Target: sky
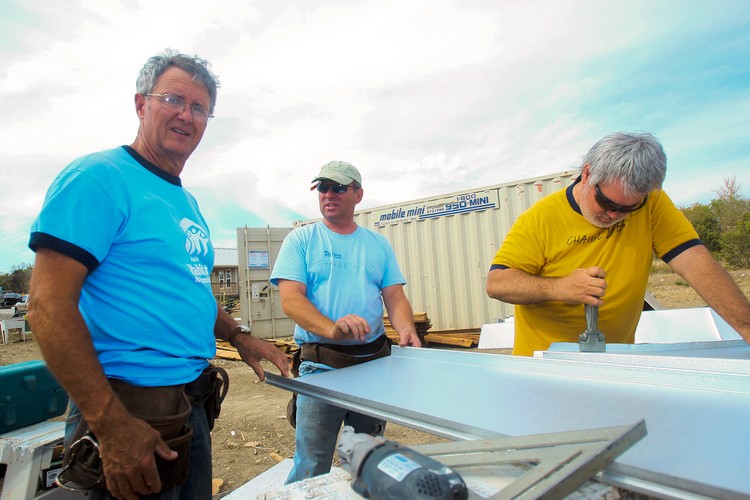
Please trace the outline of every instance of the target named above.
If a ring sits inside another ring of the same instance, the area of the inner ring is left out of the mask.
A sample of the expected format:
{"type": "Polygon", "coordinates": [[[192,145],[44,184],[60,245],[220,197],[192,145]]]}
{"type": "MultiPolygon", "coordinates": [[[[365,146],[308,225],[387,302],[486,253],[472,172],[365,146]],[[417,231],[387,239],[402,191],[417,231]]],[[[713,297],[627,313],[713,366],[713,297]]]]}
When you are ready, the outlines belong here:
{"type": "Polygon", "coordinates": [[[290,227],[293,221],[319,218],[317,195],[308,188],[320,166],[332,160],[345,160],[360,168],[365,194],[359,210],[577,169],[584,154],[598,139],[613,131],[650,131],[661,141],[669,159],[665,189],[679,206],[709,202],[727,178],[735,177],[746,197],[750,191],[750,3],[745,1],[466,0],[289,1],[0,0],[0,273],[34,262],[27,244],[30,227],[56,174],[78,156],[134,142],[138,124],[133,101],[137,73],[148,58],[168,47],[208,59],[221,82],[214,118],[182,173],[183,185],[197,197],[217,247],[236,247],[236,227],[290,227]]]}

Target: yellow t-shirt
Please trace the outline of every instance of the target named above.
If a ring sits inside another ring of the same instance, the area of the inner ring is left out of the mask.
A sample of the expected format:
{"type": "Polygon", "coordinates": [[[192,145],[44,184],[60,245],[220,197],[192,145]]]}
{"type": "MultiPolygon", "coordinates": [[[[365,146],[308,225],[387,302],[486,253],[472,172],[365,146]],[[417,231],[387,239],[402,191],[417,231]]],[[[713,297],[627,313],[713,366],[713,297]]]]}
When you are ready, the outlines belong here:
{"type": "MultiPolygon", "coordinates": [[[[634,212],[611,228],[598,228],[585,220],[572,194],[572,185],[540,200],[517,219],[494,258],[491,268],[512,268],[534,275],[549,277],[564,277],[576,269],[600,265],[606,272],[607,289],[603,299],[604,305],[599,308],[598,325],[608,343],[633,343],[635,331],[641,313],[652,261],[653,253],[667,262],[686,249],[701,243],[694,228],[663,191],[651,192],[644,207],[634,212]]],[[[586,330],[584,306],[566,304],[558,300],[540,303],[515,306],[515,337],[513,354],[531,356],[535,350],[546,350],[552,342],[578,342],[578,335],[586,330]]]]}

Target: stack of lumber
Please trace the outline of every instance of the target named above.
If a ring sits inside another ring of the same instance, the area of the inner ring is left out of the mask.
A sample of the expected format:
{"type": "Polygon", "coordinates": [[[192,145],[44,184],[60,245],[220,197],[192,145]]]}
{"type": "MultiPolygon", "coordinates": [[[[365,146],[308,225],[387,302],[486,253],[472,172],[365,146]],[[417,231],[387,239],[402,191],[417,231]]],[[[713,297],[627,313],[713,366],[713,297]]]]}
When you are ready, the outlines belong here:
{"type": "MultiPolygon", "coordinates": [[[[478,345],[480,333],[480,328],[433,331],[429,331],[432,325],[426,312],[414,312],[414,318],[415,326],[420,340],[425,347],[436,344],[470,348],[478,345]]],[[[384,323],[387,336],[397,344],[399,341],[399,337],[389,320],[387,315],[384,315],[384,323]]]]}
{"type": "Polygon", "coordinates": [[[225,359],[237,360],[241,360],[241,357],[237,351],[235,347],[231,346],[228,342],[219,340],[217,338],[216,345],[216,358],[225,359]]]}
{"type": "MultiPolygon", "coordinates": [[[[426,312],[415,312],[413,316],[417,333],[424,347],[436,344],[471,348],[478,345],[480,333],[480,328],[433,331],[429,331],[432,325],[426,312]]],[[[387,336],[397,344],[400,338],[392,326],[387,315],[384,315],[384,323],[387,336]]]]}
{"type": "MultiPolygon", "coordinates": [[[[216,344],[217,351],[216,354],[216,358],[235,360],[241,360],[241,357],[235,347],[231,346],[228,342],[217,339],[216,344]]],[[[287,355],[290,361],[295,351],[299,348],[292,338],[282,338],[280,339],[263,339],[269,342],[274,343],[277,348],[287,355]]]]}
{"type": "MultiPolygon", "coordinates": [[[[425,335],[432,325],[426,312],[414,312],[413,317],[418,337],[424,343],[425,335]]],[[[399,340],[399,336],[391,324],[389,318],[386,313],[383,318],[386,336],[398,345],[399,340]]]]}
{"type": "Polygon", "coordinates": [[[438,344],[469,348],[478,346],[481,328],[475,328],[473,329],[461,329],[451,330],[433,331],[423,337],[428,347],[432,344],[438,344]]]}

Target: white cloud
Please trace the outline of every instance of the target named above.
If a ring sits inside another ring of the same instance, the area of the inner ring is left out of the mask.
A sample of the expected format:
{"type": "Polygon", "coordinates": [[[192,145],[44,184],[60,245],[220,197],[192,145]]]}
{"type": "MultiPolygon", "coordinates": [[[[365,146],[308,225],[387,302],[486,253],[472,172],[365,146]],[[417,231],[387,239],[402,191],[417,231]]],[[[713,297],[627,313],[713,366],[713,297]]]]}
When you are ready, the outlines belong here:
{"type": "MultiPolygon", "coordinates": [[[[649,129],[662,139],[671,161],[666,187],[675,186],[686,203],[709,196],[725,176],[744,169],[750,155],[746,143],[750,94],[745,54],[740,51],[750,16],[741,1],[723,1],[709,7],[700,2],[621,3],[580,1],[482,2],[459,3],[446,0],[313,1],[298,3],[190,0],[175,2],[81,0],[77,2],[24,2],[24,23],[1,34],[15,50],[0,49],[7,56],[0,77],[0,170],[15,188],[1,200],[3,247],[13,242],[0,261],[0,272],[25,254],[26,230],[53,175],[77,155],[132,142],[138,127],[132,100],[137,72],[148,56],[168,46],[208,58],[221,80],[216,117],[182,175],[186,186],[205,194],[207,213],[235,207],[272,225],[288,225],[291,212],[318,217],[317,198],[306,189],[319,166],[333,158],[349,160],[362,170],[367,191],[362,208],[473,188],[575,168],[591,143],[612,130],[649,129]]],[[[214,233],[228,234],[232,229],[215,228],[214,233]]],[[[737,178],[749,190],[750,178],[737,178]]]]}

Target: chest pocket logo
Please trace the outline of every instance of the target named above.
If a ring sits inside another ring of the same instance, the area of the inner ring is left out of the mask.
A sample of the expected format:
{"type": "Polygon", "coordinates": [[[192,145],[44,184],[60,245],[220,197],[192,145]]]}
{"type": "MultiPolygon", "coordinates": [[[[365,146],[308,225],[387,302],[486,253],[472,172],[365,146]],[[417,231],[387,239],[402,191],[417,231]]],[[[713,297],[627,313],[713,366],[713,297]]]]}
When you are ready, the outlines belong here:
{"type": "Polygon", "coordinates": [[[209,240],[207,231],[196,223],[184,217],[180,223],[180,226],[186,234],[186,239],[185,248],[188,254],[193,255],[206,255],[208,251],[209,240]]]}

